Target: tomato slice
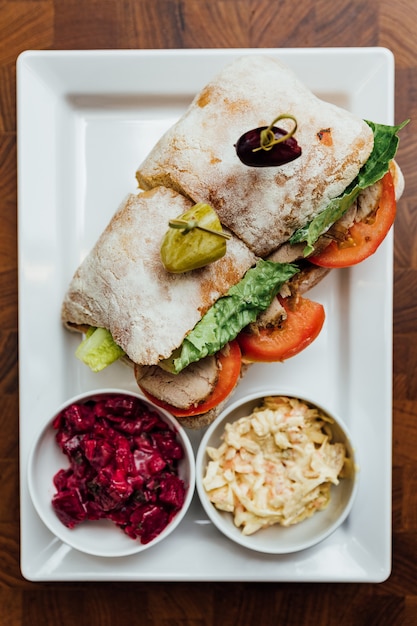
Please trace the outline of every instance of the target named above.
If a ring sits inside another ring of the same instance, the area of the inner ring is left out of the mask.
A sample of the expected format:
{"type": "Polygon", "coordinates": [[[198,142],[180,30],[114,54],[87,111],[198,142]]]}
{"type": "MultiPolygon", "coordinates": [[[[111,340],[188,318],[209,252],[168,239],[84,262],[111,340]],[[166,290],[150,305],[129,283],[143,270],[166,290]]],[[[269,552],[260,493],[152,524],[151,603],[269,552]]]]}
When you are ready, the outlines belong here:
{"type": "Polygon", "coordinates": [[[389,171],[382,179],[382,191],[378,209],[372,223],[362,222],[357,222],[350,228],[348,238],[352,245],[341,245],[333,240],[320,254],[307,257],[309,261],[319,266],[333,268],[349,267],[361,262],[373,254],[385,238],[395,219],[396,210],[395,189],[392,176],[389,171]]]}
{"type": "Polygon", "coordinates": [[[156,405],[166,410],[176,417],[185,417],[203,414],[215,407],[226,398],[231,393],[239,379],[241,368],[241,352],[240,347],[237,341],[233,340],[217,353],[216,357],[218,361],[220,372],[217,383],[212,393],[204,402],[186,409],[178,408],[162,401],[156,398],[142,389],[142,392],[156,405]]]}
{"type": "Polygon", "coordinates": [[[294,306],[283,298],[279,298],[280,302],[285,309],[287,316],[280,327],[259,329],[259,334],[243,330],[238,336],[237,339],[241,348],[243,358],[248,361],[267,362],[283,361],[297,354],[310,345],[320,332],[325,319],[325,313],[323,305],[299,296],[294,306]]]}

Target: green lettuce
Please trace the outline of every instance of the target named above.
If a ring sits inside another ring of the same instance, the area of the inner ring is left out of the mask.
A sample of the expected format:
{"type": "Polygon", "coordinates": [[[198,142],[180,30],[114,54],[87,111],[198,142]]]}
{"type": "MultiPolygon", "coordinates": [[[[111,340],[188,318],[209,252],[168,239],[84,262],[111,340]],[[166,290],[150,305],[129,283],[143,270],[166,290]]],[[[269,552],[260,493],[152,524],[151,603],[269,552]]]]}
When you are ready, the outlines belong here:
{"type": "Polygon", "coordinates": [[[304,250],[305,257],[312,252],[316,241],[324,233],[346,212],[356,199],[361,191],[375,183],[383,177],[388,170],[390,161],[395,157],[399,143],[398,132],[410,121],[408,120],[396,126],[378,124],[365,120],[374,133],[374,145],[373,150],[368,160],[361,169],[356,177],[343,194],[331,200],[328,206],[307,225],[294,232],[289,241],[292,244],[303,242],[307,244],[304,250]]]}
{"type": "Polygon", "coordinates": [[[102,370],[125,354],[122,348],[116,344],[110,332],[103,328],[97,328],[91,327],[87,332],[84,340],[79,345],[74,355],[91,368],[92,372],[98,372],[102,370]]]}
{"type": "Polygon", "coordinates": [[[296,265],[287,263],[276,263],[260,259],[255,267],[248,270],[240,282],[235,285],[223,296],[216,301],[186,337],[178,350],[160,365],[173,373],[178,373],[188,365],[217,352],[230,341],[235,338],[244,327],[255,321],[260,312],[266,310],[284,283],[300,270],[296,265]]]}

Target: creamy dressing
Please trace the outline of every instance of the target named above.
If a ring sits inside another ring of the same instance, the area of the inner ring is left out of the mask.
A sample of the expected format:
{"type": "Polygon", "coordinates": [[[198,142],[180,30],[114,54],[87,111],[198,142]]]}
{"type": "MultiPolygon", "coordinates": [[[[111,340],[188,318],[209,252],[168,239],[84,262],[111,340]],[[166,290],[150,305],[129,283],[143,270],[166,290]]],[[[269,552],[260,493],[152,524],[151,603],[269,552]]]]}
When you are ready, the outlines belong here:
{"type": "Polygon", "coordinates": [[[211,502],[220,510],[232,513],[235,525],[247,536],[262,528],[275,524],[287,526],[297,523],[325,508],[329,504],[331,484],[337,485],[347,461],[345,445],[341,443],[331,443],[331,419],[320,411],[295,398],[270,397],[250,415],[226,425],[219,448],[207,447],[209,460],[203,484],[211,502]]]}

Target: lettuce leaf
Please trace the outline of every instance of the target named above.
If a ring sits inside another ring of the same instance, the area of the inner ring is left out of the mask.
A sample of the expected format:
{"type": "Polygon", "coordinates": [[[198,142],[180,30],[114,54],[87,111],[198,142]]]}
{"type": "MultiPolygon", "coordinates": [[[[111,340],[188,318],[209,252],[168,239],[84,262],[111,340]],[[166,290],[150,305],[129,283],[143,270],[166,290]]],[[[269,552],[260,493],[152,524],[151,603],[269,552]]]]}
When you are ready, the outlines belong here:
{"type": "Polygon", "coordinates": [[[287,263],[276,263],[260,259],[256,266],[248,270],[242,280],[231,288],[226,295],[217,300],[187,336],[178,350],[161,364],[164,368],[174,373],[178,373],[188,365],[205,357],[214,354],[230,341],[235,338],[242,329],[250,323],[255,321],[259,313],[267,309],[283,284],[300,270],[296,265],[287,263]]]}
{"type": "Polygon", "coordinates": [[[365,120],[374,133],[374,145],[373,150],[368,160],[361,169],[356,177],[343,194],[331,200],[328,206],[307,225],[295,231],[289,240],[290,244],[305,242],[304,257],[314,250],[314,244],[322,234],[326,232],[351,206],[361,191],[375,183],[383,177],[388,170],[390,161],[395,157],[399,143],[398,132],[410,121],[407,120],[396,126],[378,124],[365,120]]]}
{"type": "Polygon", "coordinates": [[[122,348],[115,343],[110,332],[103,328],[97,328],[91,327],[87,332],[84,340],[79,345],[74,355],[91,368],[92,372],[98,372],[102,370],[125,354],[122,348]]]}

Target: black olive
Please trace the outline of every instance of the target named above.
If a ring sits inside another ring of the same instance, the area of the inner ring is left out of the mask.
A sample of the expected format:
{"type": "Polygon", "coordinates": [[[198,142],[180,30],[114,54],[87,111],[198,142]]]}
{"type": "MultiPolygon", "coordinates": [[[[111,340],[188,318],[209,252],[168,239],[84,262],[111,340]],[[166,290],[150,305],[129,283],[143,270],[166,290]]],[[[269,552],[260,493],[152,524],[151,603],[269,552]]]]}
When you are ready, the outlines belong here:
{"type": "Polygon", "coordinates": [[[235,146],[237,155],[243,164],[253,167],[263,167],[280,166],[290,162],[301,156],[302,151],[295,138],[292,136],[282,141],[279,140],[289,134],[288,131],[282,129],[274,126],[264,126],[248,131],[241,136],[235,146]],[[261,146],[261,135],[262,131],[269,131],[271,138],[271,145],[264,147],[261,146]],[[274,136],[274,140],[272,140],[272,132],[274,136]],[[272,142],[278,140],[277,144],[272,142]]]}

